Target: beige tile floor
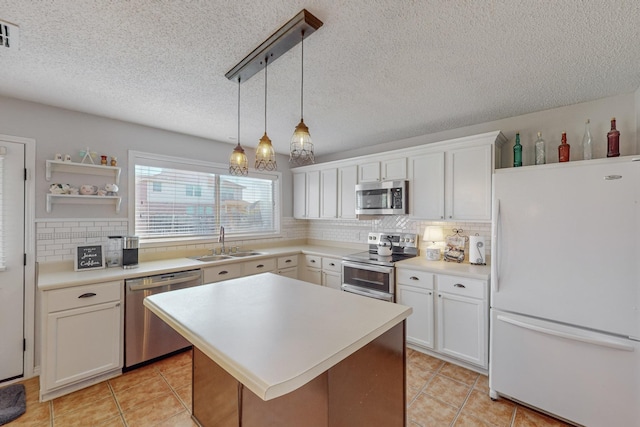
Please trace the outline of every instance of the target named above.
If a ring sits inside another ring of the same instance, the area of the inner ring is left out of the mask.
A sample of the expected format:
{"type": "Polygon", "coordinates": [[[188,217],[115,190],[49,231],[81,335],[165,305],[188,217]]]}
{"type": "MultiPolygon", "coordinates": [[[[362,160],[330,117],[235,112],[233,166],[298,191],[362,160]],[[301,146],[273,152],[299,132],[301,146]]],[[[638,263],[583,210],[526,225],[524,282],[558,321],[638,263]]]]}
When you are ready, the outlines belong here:
{"type": "MultiPolygon", "coordinates": [[[[27,412],[7,426],[54,427],[74,426],[129,427],[145,426],[178,427],[196,427],[191,418],[191,352],[185,352],[76,392],[44,403],[38,403],[38,377],[24,381],[27,392],[27,412]]],[[[566,426],[566,424],[506,400],[492,401],[488,396],[488,384],[487,377],[457,366],[412,350],[408,350],[407,365],[407,426],[412,427],[449,426],[464,427],[474,426],[501,427],[537,427],[566,426]]]]}

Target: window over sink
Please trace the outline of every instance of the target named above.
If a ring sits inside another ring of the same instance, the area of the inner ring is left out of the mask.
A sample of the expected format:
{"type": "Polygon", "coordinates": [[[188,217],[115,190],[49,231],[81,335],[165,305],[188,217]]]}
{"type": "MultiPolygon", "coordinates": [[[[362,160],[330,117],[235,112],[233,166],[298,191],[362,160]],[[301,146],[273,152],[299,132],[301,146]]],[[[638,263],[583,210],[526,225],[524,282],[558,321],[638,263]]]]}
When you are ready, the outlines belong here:
{"type": "Polygon", "coordinates": [[[145,240],[172,239],[213,238],[218,236],[220,226],[224,226],[226,236],[272,236],[280,233],[280,214],[279,210],[280,176],[278,172],[260,173],[252,172],[247,176],[229,176],[227,165],[132,151],[129,155],[130,186],[135,204],[130,210],[136,235],[145,240]]]}

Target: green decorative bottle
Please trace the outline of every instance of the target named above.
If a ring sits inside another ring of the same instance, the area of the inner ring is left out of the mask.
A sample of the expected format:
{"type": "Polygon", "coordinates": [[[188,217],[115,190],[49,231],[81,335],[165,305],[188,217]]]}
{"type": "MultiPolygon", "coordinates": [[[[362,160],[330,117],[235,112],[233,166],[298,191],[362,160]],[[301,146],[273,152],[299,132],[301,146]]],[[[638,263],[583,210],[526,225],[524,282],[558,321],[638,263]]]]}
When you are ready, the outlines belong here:
{"type": "Polygon", "coordinates": [[[520,143],[520,137],[519,133],[516,133],[516,135],[515,144],[513,148],[514,156],[513,154],[514,161],[513,165],[515,166],[513,167],[521,167],[522,165],[522,146],[520,143]]]}

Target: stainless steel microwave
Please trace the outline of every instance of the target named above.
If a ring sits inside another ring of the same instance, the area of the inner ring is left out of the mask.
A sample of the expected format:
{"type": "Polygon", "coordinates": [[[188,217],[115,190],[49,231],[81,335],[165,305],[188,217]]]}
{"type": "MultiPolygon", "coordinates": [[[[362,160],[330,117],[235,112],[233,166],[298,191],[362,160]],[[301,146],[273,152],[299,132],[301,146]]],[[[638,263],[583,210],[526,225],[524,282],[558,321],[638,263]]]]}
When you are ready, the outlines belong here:
{"type": "Polygon", "coordinates": [[[390,181],[374,182],[358,184],[355,189],[356,205],[356,214],[361,215],[400,215],[408,213],[407,194],[407,187],[408,181],[402,180],[390,181]]]}

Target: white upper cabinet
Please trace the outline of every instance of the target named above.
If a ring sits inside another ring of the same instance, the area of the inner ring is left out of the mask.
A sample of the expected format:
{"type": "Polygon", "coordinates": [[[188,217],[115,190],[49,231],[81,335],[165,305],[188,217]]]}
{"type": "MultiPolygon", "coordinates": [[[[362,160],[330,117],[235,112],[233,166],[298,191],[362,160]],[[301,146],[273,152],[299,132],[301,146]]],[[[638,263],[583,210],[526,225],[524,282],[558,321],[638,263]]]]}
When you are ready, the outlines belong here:
{"type": "Polygon", "coordinates": [[[358,166],[359,176],[358,174],[358,179],[360,183],[367,182],[373,182],[380,181],[380,164],[379,160],[374,162],[364,163],[358,166]]]}
{"type": "Polygon", "coordinates": [[[321,170],[321,218],[337,218],[338,214],[338,177],[337,168],[326,169],[321,170]]]}
{"type": "Polygon", "coordinates": [[[410,216],[419,219],[445,221],[491,221],[492,176],[494,168],[494,157],[499,156],[501,147],[506,141],[504,135],[497,131],[394,151],[305,167],[293,171],[294,201],[294,217],[305,219],[355,219],[355,186],[359,183],[399,180],[408,180],[408,202],[410,216]]]}
{"type": "Polygon", "coordinates": [[[301,219],[305,219],[307,214],[306,201],[306,172],[301,172],[299,173],[293,173],[293,214],[294,218],[301,219]]]}
{"type": "Polygon", "coordinates": [[[409,207],[411,215],[415,217],[429,219],[436,219],[440,220],[444,219],[444,195],[445,187],[444,183],[445,161],[445,154],[442,150],[434,152],[422,154],[411,157],[409,161],[410,165],[409,202],[409,207]]]}
{"type": "Polygon", "coordinates": [[[338,217],[345,219],[356,219],[355,208],[355,187],[358,182],[358,168],[356,164],[348,166],[338,167],[338,217]]]}
{"type": "Polygon", "coordinates": [[[406,156],[401,158],[386,160],[381,162],[382,181],[397,180],[403,180],[407,178],[407,160],[406,156]]]}
{"type": "Polygon", "coordinates": [[[307,212],[307,218],[316,219],[320,217],[320,171],[307,171],[306,184],[307,212]]]}
{"type": "Polygon", "coordinates": [[[492,167],[492,148],[490,144],[451,150],[446,153],[446,210],[447,220],[491,220],[491,189],[492,167]]]}
{"type": "Polygon", "coordinates": [[[493,159],[495,149],[494,144],[502,144],[504,140],[503,134],[495,132],[453,141],[449,144],[439,144],[409,157],[409,176],[410,182],[409,193],[410,197],[409,202],[410,214],[414,217],[422,219],[453,221],[491,221],[491,211],[493,159]]]}
{"type": "Polygon", "coordinates": [[[406,157],[402,157],[389,160],[377,161],[370,162],[359,165],[359,182],[370,182],[396,180],[402,180],[407,178],[407,161],[406,157]]]}

